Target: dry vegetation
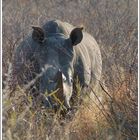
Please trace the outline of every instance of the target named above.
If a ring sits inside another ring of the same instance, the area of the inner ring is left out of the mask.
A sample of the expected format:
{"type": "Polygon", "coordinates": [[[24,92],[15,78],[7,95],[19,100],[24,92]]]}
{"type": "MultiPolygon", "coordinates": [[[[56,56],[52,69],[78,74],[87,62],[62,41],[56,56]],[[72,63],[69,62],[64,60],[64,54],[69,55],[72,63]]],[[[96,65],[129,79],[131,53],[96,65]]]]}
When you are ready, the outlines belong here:
{"type": "Polygon", "coordinates": [[[137,67],[138,63],[137,56],[138,49],[137,44],[138,39],[137,30],[137,0],[112,0],[114,1],[106,0],[38,0],[3,0],[3,80],[3,140],[136,140],[138,133],[138,120],[137,116],[138,112],[137,107],[138,104],[137,99],[138,95],[137,86],[137,67]],[[78,106],[78,110],[73,115],[69,114],[62,118],[59,112],[55,114],[53,110],[46,110],[45,108],[38,106],[34,107],[32,104],[32,98],[22,89],[18,85],[13,92],[10,84],[11,74],[11,66],[14,49],[19,45],[20,41],[24,39],[25,36],[31,32],[31,25],[41,25],[51,19],[59,19],[70,23],[76,25],[82,24],[85,28],[85,30],[94,36],[100,46],[103,59],[103,70],[102,79],[104,82],[100,84],[107,88],[107,91],[103,88],[101,93],[97,93],[93,102],[93,99],[90,103],[85,101],[81,106],[78,106]],[[101,97],[97,96],[101,94],[101,97]]]}

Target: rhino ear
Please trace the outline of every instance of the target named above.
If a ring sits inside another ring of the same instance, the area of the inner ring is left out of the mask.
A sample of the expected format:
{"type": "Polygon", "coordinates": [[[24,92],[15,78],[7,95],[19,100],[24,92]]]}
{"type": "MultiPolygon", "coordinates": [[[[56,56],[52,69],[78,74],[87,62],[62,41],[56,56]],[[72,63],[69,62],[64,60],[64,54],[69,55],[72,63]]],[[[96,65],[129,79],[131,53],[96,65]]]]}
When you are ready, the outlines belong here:
{"type": "Polygon", "coordinates": [[[39,42],[37,43],[42,43],[43,42],[45,37],[43,29],[39,27],[32,26],[33,30],[32,36],[33,40],[39,42]]]}
{"type": "Polygon", "coordinates": [[[72,42],[73,47],[74,46],[78,44],[82,41],[83,37],[83,32],[82,34],[83,27],[78,27],[76,28],[75,28],[71,31],[70,38],[72,42]]]}

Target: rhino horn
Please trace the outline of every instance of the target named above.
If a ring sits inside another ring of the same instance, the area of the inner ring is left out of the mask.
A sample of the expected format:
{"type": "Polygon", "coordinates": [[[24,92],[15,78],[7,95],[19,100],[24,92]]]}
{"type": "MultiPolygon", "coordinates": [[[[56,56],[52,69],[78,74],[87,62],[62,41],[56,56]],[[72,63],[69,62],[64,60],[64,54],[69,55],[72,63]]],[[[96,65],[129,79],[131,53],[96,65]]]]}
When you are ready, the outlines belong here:
{"type": "Polygon", "coordinates": [[[58,71],[54,79],[54,80],[57,84],[56,89],[58,89],[57,94],[57,98],[60,99],[61,103],[64,99],[63,96],[63,85],[62,72],[60,71],[58,71]]]}

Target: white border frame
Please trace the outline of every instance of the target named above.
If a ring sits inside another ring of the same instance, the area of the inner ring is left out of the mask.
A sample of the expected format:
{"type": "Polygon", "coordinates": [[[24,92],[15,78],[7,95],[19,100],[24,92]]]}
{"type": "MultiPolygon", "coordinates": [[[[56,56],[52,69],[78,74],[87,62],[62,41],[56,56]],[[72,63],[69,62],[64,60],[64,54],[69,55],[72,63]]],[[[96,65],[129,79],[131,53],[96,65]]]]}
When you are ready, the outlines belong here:
{"type": "Polygon", "coordinates": [[[139,55],[140,57],[139,52],[139,36],[140,38],[139,33],[139,4],[140,4],[139,0],[138,1],[138,8],[137,6],[138,10],[138,140],[139,138],[139,134],[140,136],[139,129],[139,125],[140,127],[139,120],[140,116],[139,111],[139,104],[140,106],[139,102],[140,102],[139,89],[140,85],[139,80],[140,77],[139,72],[140,68],[139,70],[139,55]]]}
{"type": "MultiPolygon", "coordinates": [[[[0,12],[0,38],[1,36],[0,41],[0,47],[1,45],[0,52],[0,95],[1,93],[0,98],[0,136],[1,140],[2,140],[2,0],[0,2],[0,9],[1,7],[0,12]]],[[[139,28],[140,30],[139,26],[139,22],[140,24],[139,19],[139,11],[140,13],[139,8],[140,3],[139,0],[137,0],[138,4],[138,8],[137,6],[138,10],[138,140],[140,139],[139,137],[140,135],[139,131],[140,129],[139,130],[140,123],[139,125],[140,114],[139,109],[140,105],[139,107],[140,103],[140,97],[139,93],[140,89],[139,91],[140,84],[139,79],[140,78],[139,71],[140,73],[139,64],[139,56],[140,58],[139,49],[140,46],[139,41],[140,38],[139,33],[139,28]]]]}
{"type": "Polygon", "coordinates": [[[1,45],[0,52],[0,62],[1,60],[0,65],[0,70],[1,68],[0,73],[0,95],[1,93],[0,98],[0,115],[1,113],[0,118],[0,122],[1,120],[0,125],[1,123],[0,130],[0,134],[1,140],[2,140],[2,0],[0,2],[0,9],[1,7],[0,12],[0,17],[1,15],[0,20],[0,38],[1,36],[0,43],[0,47],[1,45]]]}

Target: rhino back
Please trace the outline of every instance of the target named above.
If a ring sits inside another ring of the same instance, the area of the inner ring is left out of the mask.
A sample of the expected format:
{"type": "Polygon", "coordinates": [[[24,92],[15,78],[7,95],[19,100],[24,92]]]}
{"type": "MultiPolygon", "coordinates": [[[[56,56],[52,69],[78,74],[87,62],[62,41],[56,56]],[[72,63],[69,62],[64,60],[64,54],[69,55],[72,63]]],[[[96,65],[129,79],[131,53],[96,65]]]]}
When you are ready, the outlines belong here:
{"type": "Polygon", "coordinates": [[[52,21],[48,21],[44,26],[43,24],[43,28],[46,34],[46,36],[49,36],[50,34],[57,33],[61,33],[68,37],[70,33],[74,27],[75,26],[73,26],[70,24],[66,22],[63,22],[59,20],[50,20],[52,21]]]}

